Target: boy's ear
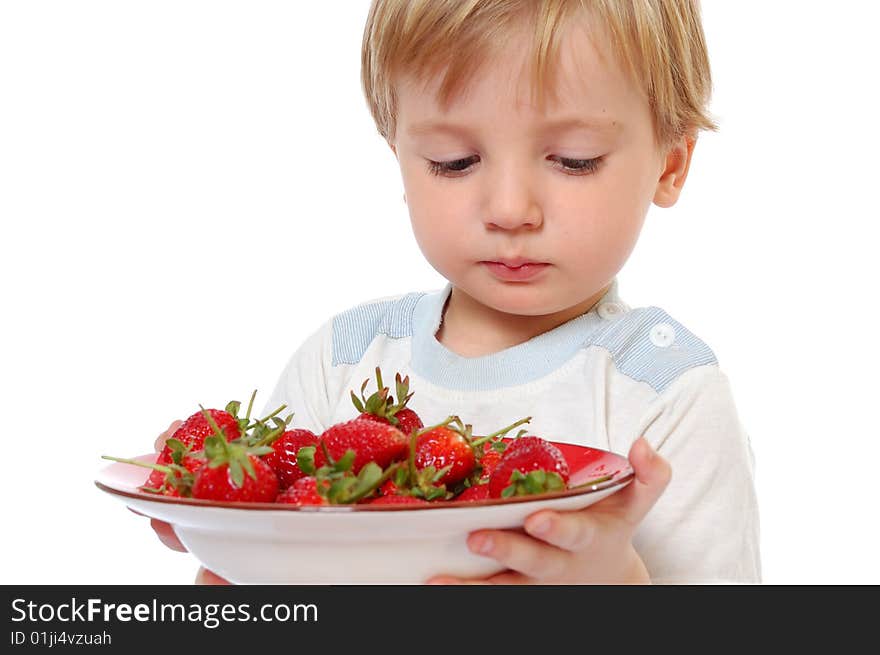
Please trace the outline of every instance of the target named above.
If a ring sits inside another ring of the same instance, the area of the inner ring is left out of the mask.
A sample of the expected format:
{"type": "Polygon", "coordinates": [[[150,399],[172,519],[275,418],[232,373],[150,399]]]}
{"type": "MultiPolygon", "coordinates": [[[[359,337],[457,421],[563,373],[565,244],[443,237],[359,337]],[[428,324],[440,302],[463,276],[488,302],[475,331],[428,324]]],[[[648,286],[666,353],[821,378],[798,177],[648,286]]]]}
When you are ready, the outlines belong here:
{"type": "Polygon", "coordinates": [[[693,151],[696,141],[696,135],[684,135],[670,147],[666,154],[664,168],[659,179],[653,201],[657,206],[665,208],[673,206],[679,198],[688,173],[693,151]]]}

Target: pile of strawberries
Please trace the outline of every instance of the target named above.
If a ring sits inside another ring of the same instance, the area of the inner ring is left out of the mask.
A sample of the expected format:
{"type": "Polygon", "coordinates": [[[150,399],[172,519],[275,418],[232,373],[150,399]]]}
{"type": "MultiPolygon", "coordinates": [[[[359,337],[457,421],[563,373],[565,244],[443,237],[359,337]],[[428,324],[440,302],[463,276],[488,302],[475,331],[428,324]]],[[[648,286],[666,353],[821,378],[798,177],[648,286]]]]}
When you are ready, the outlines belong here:
{"type": "Polygon", "coordinates": [[[478,436],[457,416],[450,416],[438,424],[425,427],[420,417],[407,405],[413,394],[409,390],[409,379],[395,375],[396,400],[382,381],[381,371],[376,368],[377,391],[365,399],[364,392],[370,380],[363,382],[360,398],[351,392],[352,401],[359,414],[353,419],[330,426],[319,436],[306,429],[290,429],[292,414],[281,420],[284,405],[264,418],[251,420],[252,396],[244,417],[239,417],[240,403],[232,401],[222,410],[205,408],[189,417],[167,441],[155,464],[106,456],[110,460],[145,466],[153,469],[142,490],[149,493],[227,502],[275,502],[303,506],[359,503],[382,504],[423,504],[435,502],[470,501],[536,494],[566,489],[570,469],[561,451],[549,441],[520,431],[513,439],[504,435],[532,419],[527,417],[489,435],[478,436]]]}

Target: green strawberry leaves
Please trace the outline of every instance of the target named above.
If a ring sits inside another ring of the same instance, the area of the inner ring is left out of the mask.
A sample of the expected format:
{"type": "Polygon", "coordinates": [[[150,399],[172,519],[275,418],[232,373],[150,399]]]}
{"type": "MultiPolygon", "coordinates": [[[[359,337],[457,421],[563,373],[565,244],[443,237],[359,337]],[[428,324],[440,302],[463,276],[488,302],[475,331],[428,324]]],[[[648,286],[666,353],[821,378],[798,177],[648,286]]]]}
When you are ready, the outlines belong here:
{"type": "Polygon", "coordinates": [[[354,503],[367,495],[377,488],[383,479],[383,472],[380,466],[374,462],[370,462],[361,469],[356,477],[346,472],[332,481],[326,495],[331,503],[346,504],[354,503]]]}
{"type": "Polygon", "coordinates": [[[566,486],[564,481],[558,473],[541,470],[535,470],[525,474],[518,470],[514,470],[510,478],[510,484],[502,490],[501,497],[506,498],[564,490],[566,486]]]}
{"type": "Polygon", "coordinates": [[[314,458],[316,446],[303,446],[297,452],[297,463],[301,470],[308,475],[313,475],[317,481],[316,487],[319,494],[325,497],[333,504],[348,504],[356,502],[370,494],[384,481],[394,475],[397,469],[393,466],[384,472],[378,464],[371,462],[362,467],[356,476],[351,471],[357,453],[350,448],[337,460],[333,460],[325,445],[321,442],[325,457],[328,463],[316,469],[314,458]]]}
{"type": "Polygon", "coordinates": [[[369,378],[362,383],[359,399],[352,390],[350,393],[355,408],[362,414],[367,413],[385,419],[395,427],[399,425],[399,420],[395,415],[405,407],[413,395],[409,390],[409,377],[401,378],[400,373],[395,374],[395,386],[398,402],[395,404],[393,395],[389,395],[390,391],[388,387],[384,386],[380,367],[376,367],[377,391],[367,397],[363,396],[370,381],[369,378]]]}

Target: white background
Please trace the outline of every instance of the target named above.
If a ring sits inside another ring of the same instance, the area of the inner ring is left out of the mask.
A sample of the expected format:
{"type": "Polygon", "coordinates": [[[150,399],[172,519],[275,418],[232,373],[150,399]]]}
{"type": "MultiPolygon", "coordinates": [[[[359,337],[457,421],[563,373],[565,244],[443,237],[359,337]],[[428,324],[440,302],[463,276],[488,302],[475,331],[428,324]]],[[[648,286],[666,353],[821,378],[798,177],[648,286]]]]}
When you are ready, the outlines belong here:
{"type": "MultiPolygon", "coordinates": [[[[172,419],[258,391],[265,400],[294,348],[330,315],[369,298],[435,288],[444,282],[423,259],[410,232],[397,164],[372,123],[359,87],[359,48],[368,2],[37,1],[0,2],[0,277],[2,281],[3,537],[0,583],[189,583],[197,566],[191,556],[164,549],[142,519],[92,485],[103,454],[132,455],[150,450],[153,439],[172,419]]],[[[729,376],[756,455],[765,583],[880,583],[877,463],[880,457],[878,402],[878,194],[877,10],[866,2],[704,2],[702,6],[716,89],[711,109],[722,130],[701,136],[682,199],[673,209],[652,208],[640,243],[620,276],[621,294],[631,306],[660,305],[711,345],[729,376]]]]}

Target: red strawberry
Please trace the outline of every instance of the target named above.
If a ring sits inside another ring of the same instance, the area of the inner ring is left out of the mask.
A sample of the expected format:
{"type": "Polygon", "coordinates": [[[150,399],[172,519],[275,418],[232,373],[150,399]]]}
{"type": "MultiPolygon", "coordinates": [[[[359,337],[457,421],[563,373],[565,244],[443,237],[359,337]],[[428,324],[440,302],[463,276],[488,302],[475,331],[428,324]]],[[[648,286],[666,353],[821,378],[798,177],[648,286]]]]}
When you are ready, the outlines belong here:
{"type": "Polygon", "coordinates": [[[474,468],[476,460],[473,448],[463,434],[447,426],[441,425],[419,435],[416,442],[415,463],[417,469],[424,469],[432,465],[436,471],[450,467],[435,483],[450,486],[463,480],[470,475],[474,468]]]}
{"type": "Polygon", "coordinates": [[[536,436],[530,435],[512,439],[508,438],[502,439],[504,446],[502,453],[503,456],[511,455],[522,448],[532,447],[540,441],[546,441],[536,436]]]}
{"type": "Polygon", "coordinates": [[[325,505],[329,504],[327,498],[319,493],[317,479],[313,476],[305,476],[298,479],[289,487],[277,495],[276,502],[300,506],[307,505],[325,505]]]}
{"type": "MultiPolygon", "coordinates": [[[[393,426],[366,419],[355,419],[333,425],[322,433],[320,440],[326,447],[332,459],[337,462],[349,450],[353,450],[356,454],[351,470],[352,474],[357,474],[363,466],[372,461],[384,470],[391,462],[406,456],[408,448],[408,439],[402,432],[393,426]]],[[[316,468],[320,468],[327,463],[323,447],[319,444],[315,452],[314,463],[316,468]]]]}
{"type": "MultiPolygon", "coordinates": [[[[470,482],[483,484],[488,482],[491,475],[501,458],[502,454],[513,439],[503,436],[516,427],[530,421],[532,417],[527,417],[517,421],[511,425],[496,431],[489,435],[471,440],[477,455],[477,467],[478,475],[470,482]]],[[[526,430],[520,430],[520,436],[526,430]]]]}
{"type": "MultiPolygon", "coordinates": [[[[189,416],[170,438],[176,439],[185,445],[190,447],[193,452],[203,450],[204,439],[214,434],[214,429],[201,411],[189,416]]],[[[228,411],[208,408],[207,412],[217,426],[221,430],[228,441],[239,438],[241,434],[238,419],[228,411]]]]}
{"type": "Polygon", "coordinates": [[[457,496],[451,499],[454,501],[476,501],[489,499],[489,484],[479,484],[474,486],[469,487],[457,496]]]}
{"type": "MultiPolygon", "coordinates": [[[[155,489],[159,489],[165,480],[166,473],[158,469],[154,469],[150,474],[144,486],[155,489]]],[[[166,465],[172,463],[171,449],[167,446],[167,442],[166,445],[157,457],[156,464],[161,465],[166,465]]]]}
{"type": "Polygon", "coordinates": [[[213,435],[206,438],[204,451],[208,461],[196,471],[192,492],[193,497],[202,499],[220,501],[259,502],[274,502],[278,492],[279,485],[277,476],[271,467],[259,457],[271,451],[269,446],[249,447],[239,442],[229,442],[221,435],[213,435]]]}
{"type": "MultiPolygon", "coordinates": [[[[172,444],[174,439],[189,451],[196,452],[203,450],[205,438],[214,434],[214,429],[201,411],[190,416],[167,440],[156,461],[160,465],[166,465],[174,462],[172,444]]],[[[207,412],[220,430],[224,433],[228,441],[238,438],[241,434],[237,418],[227,410],[209,409],[207,412]]],[[[154,488],[159,488],[165,479],[165,473],[154,469],[145,485],[154,488]]]]}
{"type": "MultiPolygon", "coordinates": [[[[406,434],[410,434],[413,430],[421,430],[424,426],[422,421],[415,411],[409,408],[404,408],[397,411],[395,415],[397,422],[396,427],[406,434]]],[[[367,419],[385,423],[394,424],[390,419],[364,412],[358,416],[358,418],[367,419]]]]}
{"type": "Polygon", "coordinates": [[[489,478],[496,467],[502,456],[502,452],[491,447],[487,447],[485,451],[480,458],[481,471],[479,481],[483,483],[488,482],[489,478]]]}
{"type": "MultiPolygon", "coordinates": [[[[176,465],[181,466],[193,474],[204,461],[204,460],[191,454],[193,449],[175,438],[169,438],[155,463],[161,466],[176,465]]],[[[175,475],[174,481],[168,477],[168,473],[158,468],[153,470],[144,486],[153,489],[161,489],[169,495],[179,496],[181,493],[168,493],[172,491],[179,491],[180,471],[175,475]]]]}
{"type": "Polygon", "coordinates": [[[420,505],[424,505],[429,504],[429,501],[414,496],[404,495],[387,495],[385,496],[380,496],[366,501],[365,504],[376,505],[411,505],[415,504],[420,505]]]}
{"type": "Polygon", "coordinates": [[[424,427],[420,417],[412,409],[405,407],[413,394],[409,392],[409,377],[401,379],[400,373],[396,373],[395,380],[398,402],[394,404],[394,397],[389,395],[389,389],[383,385],[380,367],[376,367],[376,374],[378,390],[368,398],[364,398],[363,393],[370,380],[365,380],[361,388],[361,396],[359,400],[352,390],[351,395],[353,403],[360,413],[358,418],[373,420],[393,425],[407,435],[424,427]]]}
{"type": "MultiPolygon", "coordinates": [[[[181,489],[182,471],[173,467],[173,475],[158,469],[153,470],[144,486],[151,489],[158,489],[165,495],[175,496],[188,495],[188,490],[181,489]]],[[[176,459],[170,454],[166,460],[162,459],[163,451],[156,463],[163,466],[175,464],[182,467],[194,475],[199,467],[205,463],[202,459],[185,454],[176,459]]]]}
{"type": "Polygon", "coordinates": [[[187,457],[182,460],[183,464],[171,462],[163,464],[153,463],[138,460],[102,455],[103,459],[149,468],[153,470],[147,482],[140,487],[141,490],[176,497],[190,497],[193,484],[194,474],[205,462],[195,457],[187,457]]]}
{"type": "Polygon", "coordinates": [[[561,451],[550,442],[535,436],[526,436],[518,439],[509,445],[491,475],[489,481],[489,493],[492,498],[508,497],[512,495],[526,495],[564,489],[569,477],[569,467],[561,451]]]}
{"type": "MultiPolygon", "coordinates": [[[[249,472],[245,472],[240,483],[235,479],[233,470],[228,463],[212,468],[207,465],[202,466],[196,474],[192,492],[193,497],[208,500],[232,502],[274,502],[278,492],[278,479],[271,467],[256,456],[250,454],[246,456],[254,471],[253,477],[249,472]]],[[[244,469],[248,465],[241,465],[244,469]]]]}
{"type": "Polygon", "coordinates": [[[378,494],[383,496],[387,495],[389,496],[398,494],[398,487],[393,479],[388,479],[379,487],[378,494]]]}
{"type": "Polygon", "coordinates": [[[173,472],[165,476],[160,484],[161,494],[174,497],[190,497],[192,494],[192,487],[194,480],[194,476],[199,469],[204,465],[204,461],[193,457],[185,457],[182,465],[190,475],[187,475],[177,467],[173,468],[173,472]]]}
{"type": "Polygon", "coordinates": [[[318,437],[311,431],[304,429],[287,430],[271,444],[272,451],[263,457],[264,461],[272,467],[278,477],[281,489],[285,489],[306,475],[300,468],[297,462],[297,454],[300,448],[307,446],[314,446],[318,444],[318,437]]]}

